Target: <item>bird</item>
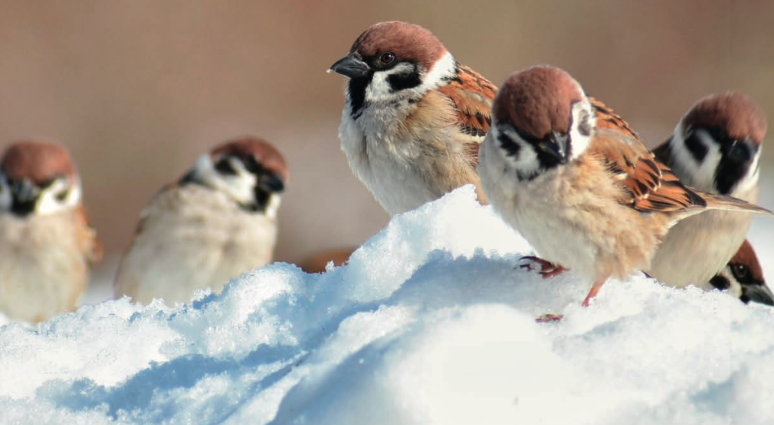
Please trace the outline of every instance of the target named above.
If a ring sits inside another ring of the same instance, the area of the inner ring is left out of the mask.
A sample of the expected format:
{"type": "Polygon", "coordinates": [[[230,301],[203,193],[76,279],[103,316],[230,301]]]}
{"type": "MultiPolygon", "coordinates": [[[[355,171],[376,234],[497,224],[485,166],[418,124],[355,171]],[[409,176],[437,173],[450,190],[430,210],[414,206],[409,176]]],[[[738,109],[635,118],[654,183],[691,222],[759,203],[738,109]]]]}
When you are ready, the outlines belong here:
{"type": "Polygon", "coordinates": [[[229,280],[272,261],[277,235],[277,216],[282,194],[289,179],[288,168],[284,158],[277,148],[264,139],[252,136],[244,136],[219,144],[198,158],[190,170],[177,181],[162,188],[143,211],[133,240],[121,259],[114,283],[114,298],[127,296],[136,302],[147,304],[158,297],[169,304],[189,302],[196,290],[209,288],[218,293],[229,280]]]}
{"type": "Polygon", "coordinates": [[[715,288],[724,291],[738,298],[746,304],[753,302],[774,306],[774,293],[766,284],[760,264],[754,250],[749,242],[745,240],[737,252],[728,263],[719,273],[711,278],[709,283],[715,288]]]}
{"type": "MultiPolygon", "coordinates": [[[[695,103],[679,122],[670,138],[654,150],[657,158],[670,167],[678,178],[687,185],[711,193],[731,196],[752,203],[758,202],[759,162],[761,147],[767,128],[766,118],[762,109],[740,91],[708,95],[695,103]]],[[[701,287],[710,287],[706,283],[726,265],[744,241],[753,216],[729,211],[714,210],[685,219],[672,227],[654,256],[648,274],[669,286],[682,287],[692,284],[701,287]]]]}
{"type": "Polygon", "coordinates": [[[595,283],[582,303],[585,307],[610,277],[625,278],[635,271],[648,269],[651,257],[670,226],[681,219],[711,209],[725,209],[747,212],[771,213],[764,209],[736,199],[691,189],[683,185],[667,166],[658,161],[624,120],[600,101],[587,97],[580,84],[564,70],[544,64],[511,74],[500,89],[493,105],[493,124],[481,147],[478,170],[483,190],[494,210],[529,242],[545,260],[568,268],[595,283]]]}
{"type": "Polygon", "coordinates": [[[342,149],[352,170],[390,216],[415,209],[463,185],[472,184],[476,186],[480,202],[485,203],[476,170],[479,147],[491,124],[491,106],[497,87],[472,69],[457,62],[435,35],[421,26],[398,21],[376,23],[365,30],[356,40],[347,55],[334,63],[328,70],[349,78],[339,134],[342,149]]]}
{"type": "Polygon", "coordinates": [[[65,148],[56,141],[30,139],[12,143],[4,151],[0,160],[0,311],[11,319],[33,323],[44,321],[60,313],[75,310],[79,298],[88,283],[92,266],[102,258],[102,247],[90,222],[83,204],[81,183],[73,161],[65,148]]]}

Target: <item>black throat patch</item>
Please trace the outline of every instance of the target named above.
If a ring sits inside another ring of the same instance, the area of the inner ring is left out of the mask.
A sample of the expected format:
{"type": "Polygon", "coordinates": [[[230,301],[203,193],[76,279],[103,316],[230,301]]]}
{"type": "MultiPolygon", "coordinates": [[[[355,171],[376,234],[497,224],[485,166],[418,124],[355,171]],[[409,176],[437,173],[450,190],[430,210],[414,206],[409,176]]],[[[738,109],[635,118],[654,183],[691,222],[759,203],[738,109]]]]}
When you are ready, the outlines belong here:
{"type": "Polygon", "coordinates": [[[353,119],[357,119],[362,115],[362,111],[366,104],[366,89],[371,82],[373,75],[373,70],[365,76],[351,79],[348,85],[348,92],[351,108],[351,114],[353,119]]]}

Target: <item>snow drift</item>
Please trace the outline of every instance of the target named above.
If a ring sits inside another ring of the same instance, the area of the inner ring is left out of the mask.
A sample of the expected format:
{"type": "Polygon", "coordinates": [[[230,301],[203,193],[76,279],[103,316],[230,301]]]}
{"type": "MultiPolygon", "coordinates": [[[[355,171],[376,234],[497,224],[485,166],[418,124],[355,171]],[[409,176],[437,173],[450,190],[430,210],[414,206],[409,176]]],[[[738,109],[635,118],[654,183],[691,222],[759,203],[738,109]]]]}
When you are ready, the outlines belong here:
{"type": "Polygon", "coordinates": [[[290,264],[275,264],[251,272],[231,282],[220,296],[201,292],[192,303],[171,308],[157,302],[145,307],[122,300],[89,305],[34,327],[9,322],[0,329],[0,423],[50,423],[449,424],[458,423],[515,424],[772,424],[774,415],[774,309],[744,304],[722,293],[669,289],[641,276],[608,283],[589,309],[579,305],[591,284],[569,273],[547,281],[518,267],[520,255],[531,253],[529,245],[486,208],[477,205],[472,187],[465,187],[434,203],[393,219],[386,228],[353,254],[349,265],[309,276],[290,264]],[[566,314],[559,324],[537,324],[533,318],[547,312],[566,314]]]}

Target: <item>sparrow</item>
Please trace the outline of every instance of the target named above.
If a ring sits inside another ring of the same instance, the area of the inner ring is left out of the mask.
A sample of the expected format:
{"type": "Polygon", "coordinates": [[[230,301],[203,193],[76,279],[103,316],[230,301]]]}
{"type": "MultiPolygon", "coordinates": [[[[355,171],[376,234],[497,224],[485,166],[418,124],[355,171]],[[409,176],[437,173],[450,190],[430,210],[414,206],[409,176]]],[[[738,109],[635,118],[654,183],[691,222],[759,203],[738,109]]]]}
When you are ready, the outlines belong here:
{"type": "MultiPolygon", "coordinates": [[[[679,122],[670,138],[654,150],[658,159],[670,167],[684,184],[711,193],[731,196],[755,204],[758,198],[759,160],[763,141],[767,128],[766,118],[762,109],[742,93],[730,92],[708,96],[698,101],[679,122]]],[[[729,262],[745,239],[752,220],[752,215],[715,210],[685,219],[671,229],[654,256],[648,274],[671,286],[682,287],[692,284],[703,286],[729,262]]]]}
{"type": "Polygon", "coordinates": [[[255,137],[245,136],[216,146],[198,158],[192,168],[176,182],[163,188],[142,212],[140,222],[132,243],[123,256],[114,283],[114,297],[130,296],[135,302],[146,304],[158,297],[169,304],[190,301],[196,290],[209,288],[218,293],[229,280],[272,261],[277,234],[277,215],[281,196],[289,177],[287,165],[281,153],[269,142],[255,137]]]}
{"type": "Polygon", "coordinates": [[[398,21],[377,23],[368,28],[356,39],[348,55],[334,63],[328,70],[349,78],[339,134],[342,149],[354,174],[360,179],[388,214],[393,215],[412,210],[466,184],[477,186],[480,202],[485,203],[476,170],[479,147],[490,126],[491,106],[497,88],[477,72],[459,63],[437,38],[428,30],[420,26],[398,21]]]}
{"type": "Polygon", "coordinates": [[[87,284],[93,264],[101,259],[102,251],[94,229],[90,225],[82,200],[81,183],[72,160],[64,147],[53,141],[25,140],[14,143],[7,147],[0,161],[0,311],[11,319],[35,323],[46,320],[59,313],[75,310],[78,299],[87,284]]]}
{"type": "Polygon", "coordinates": [[[485,195],[496,211],[528,240],[545,260],[571,269],[595,283],[582,303],[586,307],[609,277],[625,278],[633,272],[648,268],[654,252],[670,227],[679,220],[709,209],[725,209],[747,212],[770,213],[764,209],[736,199],[691,189],[683,185],[667,166],[657,160],[627,123],[601,102],[587,97],[579,83],[563,70],[549,66],[537,66],[510,75],[501,88],[493,105],[493,124],[482,145],[478,170],[485,195]]]}
{"type": "Polygon", "coordinates": [[[318,252],[307,258],[298,265],[305,273],[322,273],[326,272],[327,265],[331,263],[336,267],[342,266],[348,262],[349,258],[355,249],[353,248],[342,248],[338,249],[329,249],[318,252]]]}
{"type": "Polygon", "coordinates": [[[749,242],[745,240],[740,248],[724,269],[712,278],[709,283],[715,288],[726,291],[746,304],[752,301],[774,307],[774,294],[765,282],[762,269],[755,253],[749,242]]]}

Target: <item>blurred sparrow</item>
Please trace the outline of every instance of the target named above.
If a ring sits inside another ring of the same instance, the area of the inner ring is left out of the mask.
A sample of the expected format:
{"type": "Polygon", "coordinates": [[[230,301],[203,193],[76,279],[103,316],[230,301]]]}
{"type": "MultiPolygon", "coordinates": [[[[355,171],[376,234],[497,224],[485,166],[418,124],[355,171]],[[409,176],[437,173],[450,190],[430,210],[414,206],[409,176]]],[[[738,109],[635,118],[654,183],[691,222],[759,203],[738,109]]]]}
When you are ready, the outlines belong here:
{"type": "Polygon", "coordinates": [[[42,141],[21,141],[13,144],[6,149],[0,162],[0,311],[12,319],[34,322],[43,321],[61,312],[74,310],[78,299],[87,284],[92,264],[101,258],[101,248],[94,231],[90,226],[81,199],[81,188],[79,178],[67,151],[59,144],[42,141]]]}
{"type": "Polygon", "coordinates": [[[412,210],[465,184],[480,185],[476,170],[479,146],[489,128],[491,119],[490,108],[497,88],[473,70],[457,62],[440,41],[427,29],[408,23],[393,21],[373,25],[358,37],[347,56],[334,63],[329,70],[350,78],[346,91],[346,101],[339,133],[343,150],[353,171],[390,215],[412,210]]]}
{"type": "Polygon", "coordinates": [[[774,294],[765,282],[762,269],[758,261],[758,259],[751,245],[745,240],[740,248],[724,269],[710,280],[710,284],[715,288],[726,291],[730,294],[738,298],[746,304],[750,302],[755,302],[765,304],[770,306],[774,306],[774,294]]]}
{"type": "Polygon", "coordinates": [[[138,302],[148,303],[155,298],[163,299],[169,304],[189,301],[198,289],[210,288],[218,293],[230,279],[272,261],[277,232],[276,216],[283,190],[288,179],[288,170],[283,157],[276,148],[266,141],[252,137],[244,137],[217,146],[197,160],[192,169],[177,182],[163,188],[141,214],[141,220],[133,242],[122,259],[114,284],[114,293],[117,298],[126,295],[138,302]]]}
{"type": "MultiPolygon", "coordinates": [[[[654,150],[657,158],[669,166],[683,183],[707,192],[735,197],[753,203],[757,203],[760,150],[767,128],[765,115],[757,105],[741,93],[732,92],[708,96],[697,102],[678,124],[669,140],[654,150]]],[[[648,273],[660,281],[673,286],[683,287],[689,284],[706,285],[710,278],[724,268],[744,240],[752,220],[752,215],[715,210],[688,218],[675,225],[669,232],[654,256],[648,273]]]]}
{"type": "Polygon", "coordinates": [[[479,172],[484,193],[501,216],[518,230],[547,261],[568,267],[595,283],[582,305],[586,306],[609,277],[624,278],[636,270],[647,269],[653,253],[671,225],[681,219],[708,209],[727,209],[748,212],[768,212],[763,209],[733,198],[709,194],[684,187],[667,166],[659,162],[624,121],[605,105],[587,97],[579,84],[565,71],[549,66],[538,66],[508,76],[493,105],[493,125],[481,148],[479,172]]]}

